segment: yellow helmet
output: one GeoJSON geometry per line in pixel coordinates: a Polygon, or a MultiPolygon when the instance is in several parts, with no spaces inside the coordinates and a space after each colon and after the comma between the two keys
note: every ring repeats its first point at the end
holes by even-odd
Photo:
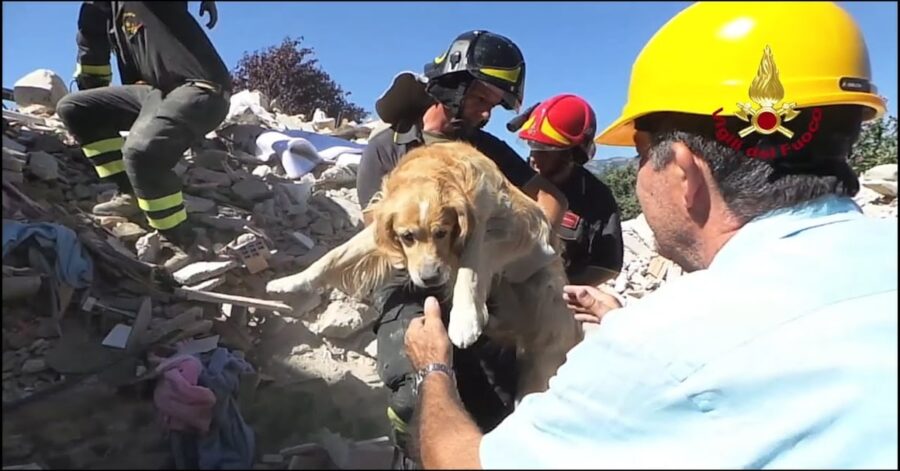
{"type": "Polygon", "coordinates": [[[634,62],[627,101],[620,117],[595,138],[598,144],[633,146],[634,119],[655,112],[676,112],[711,115],[721,108],[719,115],[738,116],[742,114],[741,105],[756,101],[750,86],[775,86],[774,101],[800,108],[823,105],[856,104],[871,110],[863,115],[865,120],[878,119],[885,111],[886,104],[872,83],[868,51],[861,31],[848,13],[832,2],[701,2],[690,6],[671,19],[650,39],[634,62]]]}

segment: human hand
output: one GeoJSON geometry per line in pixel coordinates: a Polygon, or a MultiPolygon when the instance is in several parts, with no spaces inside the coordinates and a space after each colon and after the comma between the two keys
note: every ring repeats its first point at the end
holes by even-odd
{"type": "Polygon", "coordinates": [[[612,310],[622,307],[618,300],[613,296],[602,291],[596,287],[583,285],[566,285],[564,288],[563,297],[567,304],[567,307],[574,313],[575,319],[582,322],[599,324],[606,313],[612,310]]]}
{"type": "Polygon", "coordinates": [[[439,304],[435,297],[428,297],[425,303],[423,316],[412,319],[405,335],[405,344],[408,357],[416,372],[431,363],[441,363],[452,367],[452,346],[446,329],[443,323],[439,304]]]}

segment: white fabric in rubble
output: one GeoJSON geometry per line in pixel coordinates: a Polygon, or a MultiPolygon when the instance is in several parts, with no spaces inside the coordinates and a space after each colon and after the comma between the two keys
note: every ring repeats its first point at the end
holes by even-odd
{"type": "Polygon", "coordinates": [[[334,162],[340,165],[358,165],[365,145],[359,144],[339,138],[298,130],[288,130],[284,132],[268,131],[257,136],[255,154],[261,161],[265,162],[276,156],[280,159],[283,167],[290,178],[298,178],[311,171],[318,165],[324,161],[334,162]]]}

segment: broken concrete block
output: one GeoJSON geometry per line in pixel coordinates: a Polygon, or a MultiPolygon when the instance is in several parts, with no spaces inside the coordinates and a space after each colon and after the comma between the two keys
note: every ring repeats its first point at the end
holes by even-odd
{"type": "Polygon", "coordinates": [[[299,231],[295,231],[291,233],[292,237],[305,247],[307,250],[312,248],[315,246],[315,242],[313,239],[299,231]]]}
{"type": "Polygon", "coordinates": [[[897,188],[897,180],[898,164],[884,164],[872,168],[867,171],[861,176],[860,181],[861,185],[877,193],[882,196],[886,196],[892,198],[896,197],[898,193],[897,188]]]}
{"type": "Polygon", "coordinates": [[[363,214],[359,206],[357,203],[350,201],[343,197],[337,195],[329,196],[333,202],[338,204],[344,211],[346,220],[355,228],[360,228],[364,225],[363,214]]]}
{"type": "Polygon", "coordinates": [[[161,252],[161,237],[158,232],[154,231],[143,236],[138,239],[135,244],[135,248],[137,253],[137,259],[149,263],[156,263],[161,252]]]}
{"type": "Polygon", "coordinates": [[[2,161],[2,169],[5,171],[10,171],[21,172],[24,168],[26,164],[27,155],[23,153],[15,151],[11,149],[3,148],[2,161]]]}
{"type": "Polygon", "coordinates": [[[31,374],[38,373],[47,369],[47,365],[44,359],[40,358],[33,358],[25,361],[22,367],[22,372],[25,374],[31,374]]]}
{"type": "Polygon", "coordinates": [[[126,218],[121,216],[95,216],[95,220],[96,220],[98,224],[107,229],[112,229],[118,225],[118,224],[127,223],[130,221],[126,218]]]}
{"type": "Polygon", "coordinates": [[[2,173],[2,181],[12,183],[24,183],[24,177],[22,173],[13,171],[4,170],[2,173]]]}
{"type": "Polygon", "coordinates": [[[57,138],[55,136],[42,134],[37,134],[32,136],[28,145],[29,149],[32,151],[42,151],[50,153],[62,153],[67,151],[67,147],[57,138]]]}
{"type": "Polygon", "coordinates": [[[227,280],[227,276],[218,276],[220,277],[210,279],[188,287],[190,289],[202,291],[208,291],[220,286],[224,284],[227,280]]]}
{"type": "Polygon", "coordinates": [[[128,242],[137,241],[139,238],[147,233],[143,228],[136,224],[131,222],[124,222],[116,225],[112,230],[115,236],[121,240],[128,242]]]}
{"type": "Polygon", "coordinates": [[[19,153],[24,153],[27,149],[26,147],[17,141],[9,137],[4,134],[2,137],[2,148],[9,149],[15,151],[19,153]]]}
{"type": "Polygon", "coordinates": [[[263,178],[272,173],[272,169],[266,165],[260,165],[253,169],[251,174],[258,177],[263,178]]]}
{"type": "Polygon", "coordinates": [[[236,240],[229,244],[229,248],[240,257],[245,266],[252,275],[268,268],[267,260],[271,255],[269,248],[262,239],[254,234],[241,234],[236,240]]]}
{"type": "Polygon", "coordinates": [[[89,186],[81,184],[77,184],[73,189],[74,197],[77,199],[89,199],[94,195],[94,191],[89,186]]]}
{"type": "Polygon", "coordinates": [[[878,181],[872,181],[862,180],[860,183],[865,187],[874,191],[883,196],[892,197],[896,197],[898,193],[897,184],[896,182],[886,181],[882,180],[878,181]]]}
{"type": "Polygon", "coordinates": [[[331,236],[334,234],[334,230],[331,221],[324,218],[319,218],[310,225],[309,229],[315,234],[326,236],[331,236]]]}
{"type": "Polygon", "coordinates": [[[47,69],[38,69],[19,79],[14,85],[14,99],[17,105],[21,108],[27,107],[33,105],[38,105],[49,108],[55,112],[57,103],[68,93],[68,89],[62,78],[52,71],[47,69]]]}
{"type": "Polygon", "coordinates": [[[59,164],[56,158],[52,155],[42,151],[28,153],[28,168],[31,173],[42,180],[56,180],[59,175],[59,164]]]}
{"type": "Polygon", "coordinates": [[[866,180],[874,180],[897,181],[898,171],[898,164],[882,164],[874,167],[863,173],[862,178],[866,180]]]}
{"type": "Polygon", "coordinates": [[[262,200],[272,196],[272,193],[267,184],[261,180],[255,179],[245,179],[234,184],[231,188],[233,193],[239,198],[247,202],[254,202],[262,200]]]}
{"type": "Polygon", "coordinates": [[[221,230],[238,231],[242,230],[247,223],[247,221],[239,217],[230,217],[219,215],[214,216],[205,214],[199,214],[198,221],[212,228],[221,230]]]}
{"type": "Polygon", "coordinates": [[[2,299],[4,301],[24,298],[32,296],[41,288],[41,276],[4,276],[2,279],[2,299]]]}
{"type": "Polygon", "coordinates": [[[377,338],[371,341],[364,349],[364,353],[372,358],[377,358],[377,338]]]}
{"type": "Polygon", "coordinates": [[[193,155],[193,161],[197,166],[215,170],[220,170],[223,168],[223,164],[231,158],[228,152],[215,149],[204,149],[197,152],[193,155]]]}
{"type": "Polygon", "coordinates": [[[216,208],[216,203],[213,201],[205,198],[184,194],[184,204],[188,213],[214,213],[216,208]]]}
{"type": "Polygon", "coordinates": [[[227,173],[207,169],[202,167],[195,167],[188,172],[188,175],[192,178],[202,182],[208,182],[213,183],[217,186],[228,186],[232,184],[232,179],[227,173]]]}
{"type": "Polygon", "coordinates": [[[310,330],[325,337],[341,339],[349,337],[374,322],[377,316],[376,311],[367,305],[350,300],[332,302],[321,315],[317,321],[310,325],[310,330]]]}
{"type": "Polygon", "coordinates": [[[183,285],[192,285],[218,276],[240,265],[237,261],[231,260],[226,261],[202,262],[194,263],[184,267],[175,272],[173,276],[177,282],[183,285]]]}

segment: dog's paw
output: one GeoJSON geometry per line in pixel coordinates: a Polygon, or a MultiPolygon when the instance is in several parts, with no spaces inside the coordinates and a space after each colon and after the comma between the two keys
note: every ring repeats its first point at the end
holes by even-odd
{"type": "Polygon", "coordinates": [[[314,278],[307,275],[303,272],[273,280],[267,283],[266,288],[266,292],[270,294],[285,294],[303,292],[311,292],[315,291],[317,287],[314,282],[314,278]]]}
{"type": "Polygon", "coordinates": [[[474,306],[454,306],[450,312],[450,318],[448,332],[449,337],[452,343],[459,348],[464,349],[474,344],[478,339],[482,333],[487,322],[487,313],[486,308],[483,304],[479,309],[473,309],[474,306]]]}

